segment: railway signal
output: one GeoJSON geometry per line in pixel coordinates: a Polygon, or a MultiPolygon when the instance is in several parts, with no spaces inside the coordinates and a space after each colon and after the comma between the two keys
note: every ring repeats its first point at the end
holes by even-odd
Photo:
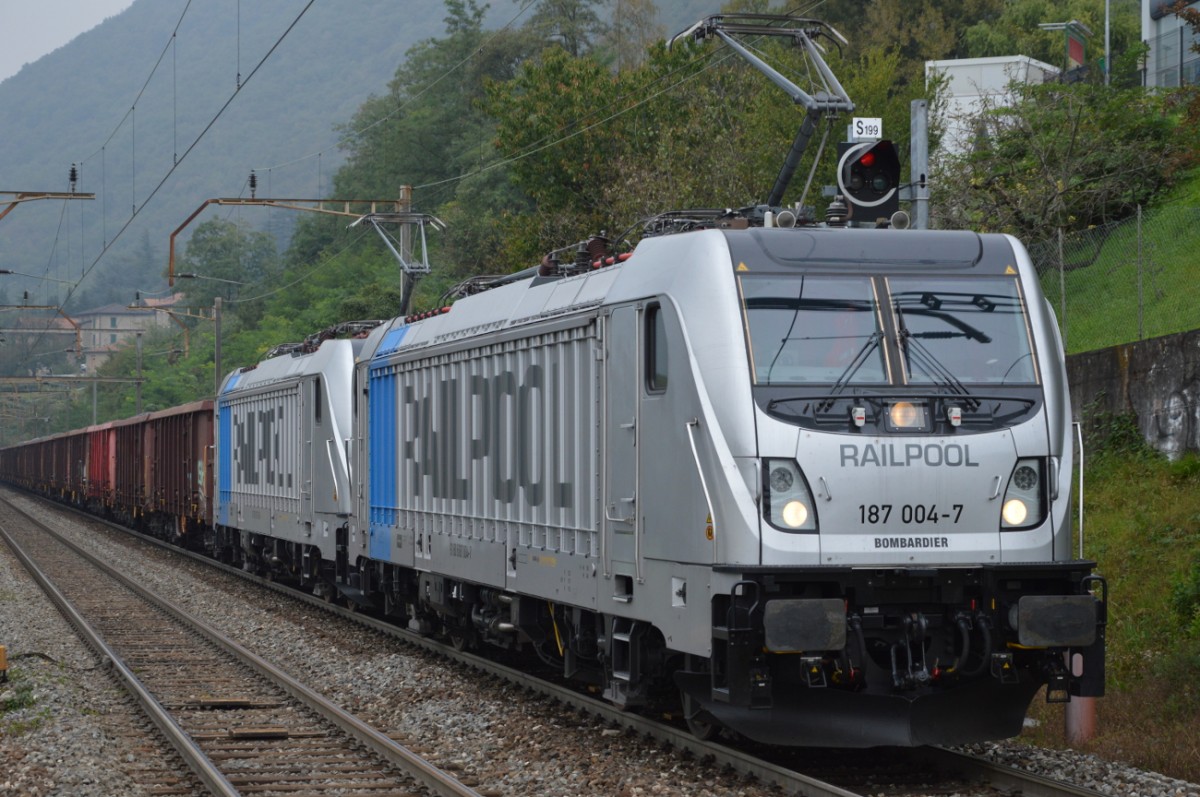
{"type": "Polygon", "coordinates": [[[899,194],[900,160],[895,145],[890,139],[857,143],[845,142],[838,144],[838,190],[845,198],[847,204],[852,211],[851,218],[861,222],[872,222],[879,218],[890,218],[899,208],[899,194]]]}

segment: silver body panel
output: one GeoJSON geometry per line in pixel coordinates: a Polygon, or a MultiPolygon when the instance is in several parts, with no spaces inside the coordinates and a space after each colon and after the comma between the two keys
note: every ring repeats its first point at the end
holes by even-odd
{"type": "Polygon", "coordinates": [[[311,354],[282,356],[264,361],[252,370],[232,373],[224,383],[216,406],[218,441],[216,515],[218,523],[285,540],[319,547],[323,558],[334,559],[334,530],[346,522],[353,509],[349,452],[351,433],[351,391],[355,343],[348,340],[327,341],[311,354]]]}
{"type": "MultiPolygon", "coordinates": [[[[1071,467],[1064,378],[1051,318],[1041,300],[1028,303],[1034,345],[1042,357],[1046,396],[1039,414],[1014,427],[958,437],[867,438],[803,429],[769,416],[754,402],[744,325],[726,232],[704,231],[644,240],[625,264],[557,281],[516,283],[458,301],[448,312],[407,326],[400,319],[372,334],[358,363],[358,383],[386,373],[394,396],[393,440],[383,444],[372,429],[360,433],[358,472],[371,470],[371,446],[389,445],[397,457],[393,488],[396,516],[376,529],[371,525],[373,479],[360,492],[354,526],[359,555],[651,623],[669,632],[673,649],[706,656],[712,647],[708,596],[729,593],[737,567],[932,565],[949,567],[1061,559],[1069,549],[1065,496],[1054,502],[1044,524],[1033,530],[1000,532],[995,482],[1006,483],[1018,456],[1054,457],[1064,485],[1071,467]],[[795,458],[812,483],[821,523],[820,534],[785,533],[762,521],[761,460],[766,457],[795,458]],[[661,307],[666,319],[670,377],[666,392],[648,391],[643,377],[644,315],[651,304],[661,307]],[[955,523],[903,523],[899,506],[918,503],[924,507],[962,505],[955,523]],[[897,450],[941,452],[900,467],[877,467],[864,448],[897,450]],[[888,524],[860,523],[860,506],[868,501],[898,507],[888,524]],[[504,407],[488,424],[481,416],[485,389],[505,392],[504,407]],[[859,447],[856,461],[845,460],[847,444],[859,447]],[[911,542],[897,548],[881,541],[902,538],[911,542]]],[[[1011,241],[1027,295],[1039,296],[1031,264],[1018,243],[1011,241]]],[[[359,393],[359,419],[371,418],[370,398],[359,393]]]]}

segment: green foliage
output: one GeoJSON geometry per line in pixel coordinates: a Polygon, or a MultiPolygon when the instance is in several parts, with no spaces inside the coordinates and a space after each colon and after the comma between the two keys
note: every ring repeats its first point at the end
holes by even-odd
{"type": "MultiPolygon", "coordinates": [[[[657,26],[653,2],[620,0],[605,18],[597,0],[541,0],[520,26],[486,31],[487,7],[478,0],[444,0],[443,33],[412,45],[383,92],[366,100],[344,125],[346,161],[332,179],[336,195],[357,198],[397,196],[401,186],[412,186],[413,209],[438,215],[449,225],[428,235],[433,273],[419,282],[412,309],[432,308],[455,282],[477,274],[510,272],[537,263],[544,254],[605,230],[614,238],[654,212],[691,207],[738,207],[764,202],[804,116],[765,76],[718,44],[645,45],[657,26]]],[[[955,225],[1016,231],[1028,238],[1055,224],[1080,227],[1123,214],[1134,203],[1152,199],[1175,171],[1182,172],[1194,142],[1178,133],[1188,107],[1178,100],[1055,85],[1023,90],[1013,103],[984,117],[994,134],[987,146],[963,159],[941,184],[972,186],[946,217],[955,225]]],[[[298,222],[286,252],[277,256],[269,238],[228,220],[199,224],[175,269],[228,280],[180,280],[188,303],[203,308],[223,296],[222,371],[253,363],[272,347],[350,318],[384,318],[398,313],[401,281],[397,262],[367,227],[347,229],[343,220],[309,216],[298,222]]],[[[826,60],[856,104],[856,115],[879,116],[902,153],[907,151],[910,102],[917,97],[940,103],[939,85],[926,86],[922,61],[982,53],[1000,41],[1055,41],[1035,26],[1060,11],[1042,0],[899,1],[830,0],[819,12],[850,38],[850,45],[826,47],[826,60]]],[[[143,398],[146,409],[189,400],[212,393],[214,344],[211,323],[191,320],[189,357],[169,354],[181,344],[178,328],[161,340],[148,338],[142,365],[148,381],[143,398]]],[[[835,183],[833,150],[846,119],[819,128],[783,199],[818,206],[821,187],[835,183]]],[[[772,38],[753,45],[767,61],[811,93],[818,88],[800,51],[772,38]]],[[[102,387],[97,402],[113,416],[133,412],[132,390],[102,387]]],[[[672,8],[672,31],[713,9],[687,0],[672,8]]],[[[1101,0],[1069,0],[1071,14],[1091,25],[1101,0]]],[[[733,0],[725,11],[786,11],[768,0],[733,0]]],[[[128,351],[114,358],[104,373],[129,376],[137,367],[128,351]]],[[[1128,0],[1115,0],[1117,42],[1132,16],[1128,0]]],[[[90,396],[81,396],[72,417],[90,422],[90,396]]],[[[128,302],[131,286],[113,277],[114,301],[128,302]]],[[[162,266],[147,238],[136,257],[162,266]]],[[[1114,434],[1114,451],[1129,453],[1114,434]]]]}
{"type": "Polygon", "coordinates": [[[1146,662],[1159,660],[1172,644],[1170,635],[1162,633],[1163,620],[1172,616],[1173,591],[1183,593],[1191,577],[1187,574],[1200,551],[1200,542],[1189,531],[1200,518],[1200,495],[1195,478],[1179,479],[1172,474],[1171,465],[1162,457],[1151,457],[1132,446],[1133,453],[1125,456],[1116,448],[1104,453],[1089,448],[1085,498],[1085,554],[1096,560],[1109,583],[1110,606],[1109,629],[1111,685],[1127,689],[1147,675],[1146,662]]]}
{"type": "Polygon", "coordinates": [[[1066,33],[1062,30],[1042,30],[1039,25],[1045,23],[1060,23],[1076,19],[1095,33],[1086,43],[1085,61],[1092,82],[1103,83],[1104,36],[1106,4],[1108,9],[1110,50],[1116,56],[1110,73],[1115,83],[1128,86],[1137,85],[1137,54],[1141,52],[1140,11],[1136,0],[1066,0],[1016,0],[1000,5],[999,12],[975,19],[963,32],[964,57],[977,57],[1025,55],[1061,69],[1066,66],[1066,33]]]}
{"type": "MultiPolygon", "coordinates": [[[[737,207],[762,203],[773,184],[803,118],[803,113],[757,70],[715,45],[656,47],[642,65],[614,74],[596,59],[571,58],[562,50],[546,50],[538,60],[526,62],[513,81],[490,84],[486,108],[496,119],[500,153],[511,158],[514,180],[535,202],[541,226],[526,259],[604,229],[622,229],[655,212],[686,207],[737,207]]],[[[880,47],[843,55],[831,49],[828,62],[863,113],[880,116],[902,150],[907,147],[910,100],[926,95],[922,84],[896,82],[903,61],[897,49],[880,47]]],[[[823,157],[813,167],[826,126],[814,137],[784,199],[814,204],[821,186],[834,182],[833,141],[840,139],[839,122],[830,119],[823,157]],[[808,194],[802,194],[809,173],[814,176],[808,194]]],[[[804,87],[811,68],[799,53],[769,39],[755,44],[769,61],[804,87]]],[[[528,233],[518,232],[523,242],[531,242],[528,233]]]]}
{"type": "Polygon", "coordinates": [[[557,45],[573,57],[578,57],[589,51],[594,43],[606,34],[607,27],[595,9],[601,0],[540,0],[527,26],[532,33],[543,41],[557,45]]]}
{"type": "Polygon", "coordinates": [[[944,185],[967,186],[971,189],[948,194],[946,203],[939,203],[942,226],[1009,232],[1033,241],[1048,238],[1058,229],[1077,230],[1125,216],[1155,198],[1168,183],[1182,152],[1193,147],[1192,135],[1182,136],[1169,112],[1168,97],[1136,90],[1119,90],[1088,84],[1011,85],[1012,101],[1001,105],[994,98],[984,101],[982,111],[969,122],[980,132],[971,152],[948,158],[938,180],[944,185]]]}
{"type": "Polygon", "coordinates": [[[1172,581],[1170,599],[1171,612],[1179,627],[1190,637],[1200,641],[1200,555],[1195,555],[1181,572],[1177,574],[1172,581]]]}
{"type": "Polygon", "coordinates": [[[1101,469],[1112,466],[1124,467],[1133,462],[1159,461],[1164,459],[1146,440],[1138,425],[1136,416],[1130,413],[1113,413],[1100,410],[1098,401],[1083,408],[1082,421],[1084,436],[1084,446],[1090,466],[1101,469]]]}

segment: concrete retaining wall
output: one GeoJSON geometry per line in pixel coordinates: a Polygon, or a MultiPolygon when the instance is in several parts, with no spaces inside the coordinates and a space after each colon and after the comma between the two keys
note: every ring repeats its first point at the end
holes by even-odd
{"type": "Polygon", "coordinates": [[[1200,451],[1200,330],[1067,356],[1067,368],[1073,409],[1076,420],[1093,413],[1131,414],[1136,417],[1138,426],[1147,442],[1174,460],[1184,451],[1200,451]]]}

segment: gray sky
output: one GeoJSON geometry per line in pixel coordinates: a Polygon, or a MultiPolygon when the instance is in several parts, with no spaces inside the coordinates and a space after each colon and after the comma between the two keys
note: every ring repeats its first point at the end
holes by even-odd
{"type": "Polygon", "coordinates": [[[132,4],[133,0],[0,0],[0,82],[18,72],[23,66],[64,45],[80,34],[96,26],[108,17],[118,14],[132,4]]]}

